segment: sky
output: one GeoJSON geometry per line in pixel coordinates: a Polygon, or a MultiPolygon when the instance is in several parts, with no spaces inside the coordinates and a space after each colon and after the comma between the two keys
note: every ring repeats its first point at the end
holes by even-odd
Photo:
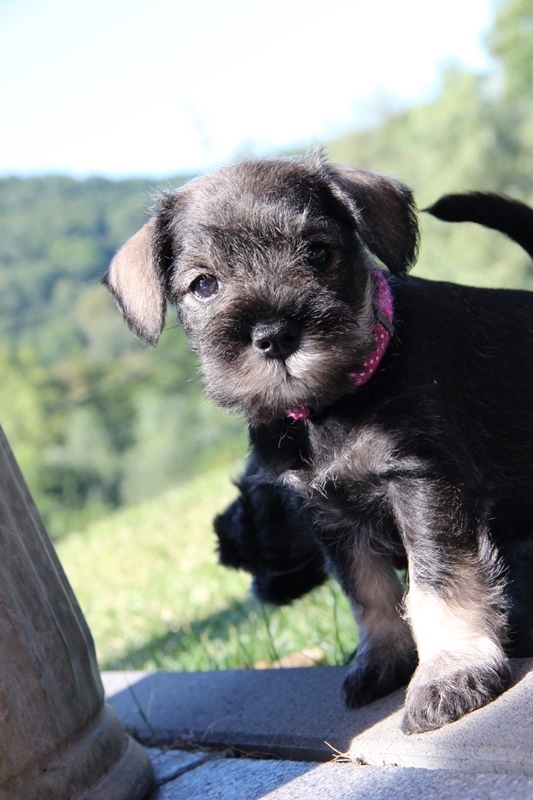
{"type": "Polygon", "coordinates": [[[491,67],[484,40],[494,17],[495,0],[448,0],[442,4],[424,0],[219,0],[0,0],[0,176],[63,173],[79,177],[99,175],[115,178],[139,176],[162,177],[211,168],[246,153],[263,154],[298,146],[311,146],[346,131],[375,122],[384,110],[397,109],[430,99],[437,92],[443,68],[452,62],[480,72],[491,67]]]}

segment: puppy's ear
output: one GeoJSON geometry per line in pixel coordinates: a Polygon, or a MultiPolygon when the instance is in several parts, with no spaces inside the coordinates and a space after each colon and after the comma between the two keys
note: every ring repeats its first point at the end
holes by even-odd
{"type": "Polygon", "coordinates": [[[157,221],[157,217],[152,217],[137,233],[131,237],[115,255],[103,282],[112,293],[119,308],[130,329],[143,341],[155,346],[164,327],[166,307],[166,296],[161,258],[157,221]]]}
{"type": "Polygon", "coordinates": [[[344,196],[344,199],[349,198],[357,223],[360,235],[368,249],[395,275],[404,276],[416,260],[418,254],[419,232],[413,196],[409,188],[392,178],[342,165],[329,165],[328,168],[335,184],[344,196]]]}

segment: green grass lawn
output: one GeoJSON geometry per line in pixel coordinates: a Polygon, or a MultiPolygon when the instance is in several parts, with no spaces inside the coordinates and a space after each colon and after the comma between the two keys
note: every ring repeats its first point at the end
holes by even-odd
{"type": "Polygon", "coordinates": [[[248,595],[249,575],[220,567],[217,562],[212,519],[237,494],[230,477],[239,471],[219,467],[149,503],[130,508],[98,522],[82,533],[73,533],[57,544],[58,553],[94,636],[100,667],[104,669],[199,670],[266,666],[277,663],[292,665],[307,663],[339,664],[346,661],[356,645],[355,628],[347,602],[333,580],[284,609],[264,605],[248,595]]]}

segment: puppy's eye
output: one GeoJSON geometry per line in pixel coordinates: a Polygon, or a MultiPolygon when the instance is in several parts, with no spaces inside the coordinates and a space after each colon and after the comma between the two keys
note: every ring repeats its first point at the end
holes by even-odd
{"type": "Polygon", "coordinates": [[[330,248],[327,244],[320,242],[308,244],[307,253],[307,261],[310,266],[318,268],[323,268],[329,263],[331,256],[330,248]]]}
{"type": "Polygon", "coordinates": [[[194,280],[190,287],[195,296],[200,299],[209,299],[217,293],[219,289],[219,284],[217,278],[211,275],[202,275],[194,280]]]}

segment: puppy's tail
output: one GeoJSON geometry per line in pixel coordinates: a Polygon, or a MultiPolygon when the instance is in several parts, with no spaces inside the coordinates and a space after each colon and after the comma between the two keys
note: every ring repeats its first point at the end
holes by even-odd
{"type": "Polygon", "coordinates": [[[451,194],[443,196],[432,205],[424,210],[440,220],[451,222],[473,222],[498,231],[506,235],[517,243],[533,258],[533,209],[522,202],[493,193],[472,192],[461,194],[451,194]]]}

